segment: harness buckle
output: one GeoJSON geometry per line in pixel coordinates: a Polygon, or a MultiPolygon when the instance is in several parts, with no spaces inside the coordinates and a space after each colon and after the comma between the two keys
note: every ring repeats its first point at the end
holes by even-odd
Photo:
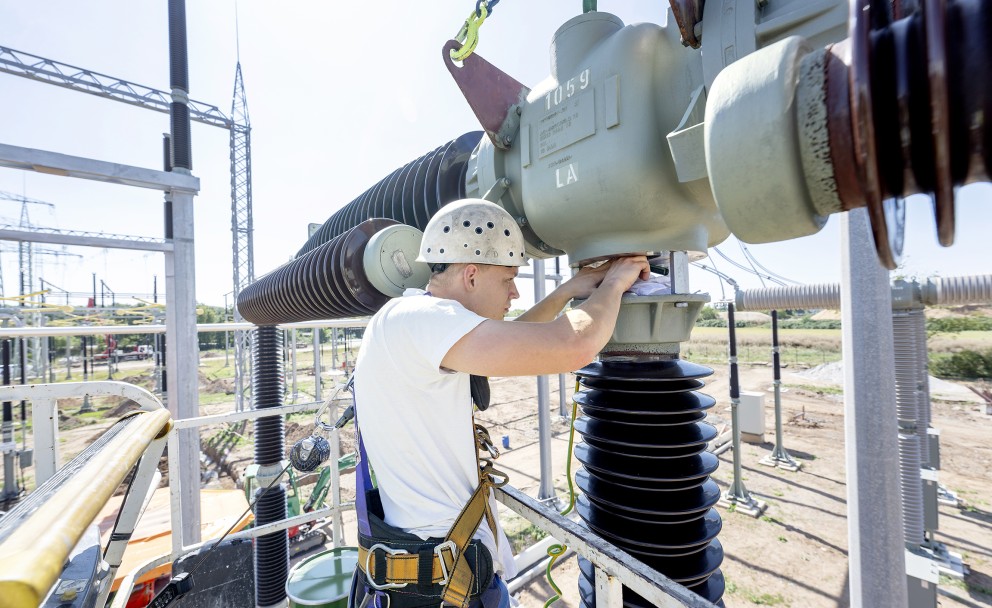
{"type": "MultiPolygon", "coordinates": [[[[387,582],[381,585],[376,583],[371,573],[370,562],[377,548],[389,555],[400,555],[410,553],[406,550],[400,549],[393,549],[386,545],[381,543],[376,543],[368,551],[365,562],[365,567],[364,571],[368,585],[374,589],[378,590],[382,590],[406,587],[409,583],[391,583],[387,582]]],[[[383,572],[383,579],[387,575],[383,572]]]]}
{"type": "Polygon", "coordinates": [[[443,587],[448,585],[450,577],[450,573],[448,569],[442,552],[444,549],[448,549],[451,553],[452,562],[454,563],[457,556],[457,546],[454,541],[449,540],[439,544],[434,547],[433,551],[440,563],[443,579],[443,580],[438,583],[443,587]]]}

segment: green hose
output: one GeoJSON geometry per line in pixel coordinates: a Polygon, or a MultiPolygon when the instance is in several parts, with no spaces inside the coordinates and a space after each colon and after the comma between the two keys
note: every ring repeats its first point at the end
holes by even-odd
{"type": "MultiPolygon", "coordinates": [[[[577,412],[577,403],[573,397],[573,402],[569,440],[566,459],[566,474],[569,490],[569,505],[560,513],[563,517],[573,510],[575,502],[575,492],[571,474],[571,465],[575,432],[574,425],[577,412]]],[[[568,547],[562,544],[552,544],[547,551],[547,555],[551,557],[546,569],[546,579],[556,594],[544,604],[544,608],[548,608],[552,604],[561,598],[561,591],[552,578],[551,571],[557,559],[567,551],[568,547]]],[[[584,2],[595,5],[595,0],[584,0],[584,2]]],[[[579,385],[577,381],[575,392],[579,392],[579,385]]]]}

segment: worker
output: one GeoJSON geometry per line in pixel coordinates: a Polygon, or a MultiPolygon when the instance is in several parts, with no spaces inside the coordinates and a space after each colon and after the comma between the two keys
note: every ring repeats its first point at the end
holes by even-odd
{"type": "Polygon", "coordinates": [[[410,606],[449,605],[494,608],[511,605],[504,581],[516,574],[510,546],[494,515],[496,505],[489,489],[506,482],[505,476],[494,468],[493,457],[498,455],[483,427],[474,424],[474,409],[489,407],[488,376],[530,376],[574,371],[591,362],[613,333],[622,294],[638,279],[651,275],[645,256],[620,257],[596,268],[585,268],[511,323],[504,320],[512,301],[519,296],[514,281],[520,266],[526,265],[523,236],[514,218],[498,205],[479,199],[465,199],[445,205],[426,225],[418,259],[429,264],[432,272],[427,291],[411,290],[387,303],[368,323],[357,359],[354,392],[363,466],[373,474],[359,481],[360,568],[354,580],[351,605],[410,606]],[[585,301],[559,316],[562,309],[574,298],[585,301]],[[367,487],[374,476],[377,488],[367,487]]]}

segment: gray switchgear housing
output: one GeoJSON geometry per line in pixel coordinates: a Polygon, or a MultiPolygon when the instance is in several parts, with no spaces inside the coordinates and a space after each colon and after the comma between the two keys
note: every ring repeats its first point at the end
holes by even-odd
{"type": "Polygon", "coordinates": [[[617,16],[593,11],[569,20],[555,33],[551,47],[551,76],[533,88],[521,110],[519,131],[509,150],[498,150],[484,137],[470,162],[467,175],[467,195],[481,197],[505,176],[511,184],[499,201],[525,227],[529,255],[543,259],[566,252],[574,263],[624,253],[673,250],[702,252],[730,235],[718,211],[705,176],[681,183],[665,136],[679,126],[695,92],[704,85],[700,53],[683,48],[676,25],[639,24],[625,27],[617,16]]]}
{"type": "Polygon", "coordinates": [[[848,4],[843,0],[780,0],[763,5],[737,0],[711,0],[705,4],[699,50],[684,47],[671,12],[664,26],[650,23],[626,25],[614,15],[594,11],[573,18],[560,27],[551,41],[551,75],[532,89],[519,109],[520,127],[505,151],[484,137],[473,154],[466,175],[466,196],[492,198],[517,218],[525,235],[528,255],[542,259],[567,253],[573,265],[618,254],[681,251],[700,253],[726,239],[731,231],[746,242],[767,242],[812,234],[823,226],[825,212],[811,202],[809,175],[816,179],[817,167],[802,166],[796,108],[797,74],[795,66],[805,51],[844,37],[848,4]],[[756,67],[770,72],[742,97],[734,86],[742,73],[753,78],[756,67]],[[708,122],[715,117],[724,118],[714,129],[708,122]]]}

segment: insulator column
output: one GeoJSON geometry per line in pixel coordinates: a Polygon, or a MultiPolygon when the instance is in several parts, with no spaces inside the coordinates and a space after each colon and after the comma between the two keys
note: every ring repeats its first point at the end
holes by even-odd
{"type": "Polygon", "coordinates": [[[260,325],[368,315],[373,314],[390,299],[369,282],[362,262],[366,245],[375,233],[397,222],[385,219],[372,219],[362,223],[262,277],[243,289],[238,296],[237,308],[245,320],[260,325]]]}
{"type": "Polygon", "coordinates": [[[904,539],[909,546],[920,546],[924,540],[922,481],[920,474],[921,445],[917,428],[919,412],[919,387],[918,356],[915,331],[909,314],[905,311],[893,312],[893,330],[895,367],[896,408],[899,424],[898,446],[899,452],[900,486],[904,519],[904,539]]]}
{"type": "MultiPolygon", "coordinates": [[[[282,415],[258,417],[254,424],[255,462],[260,468],[256,478],[259,487],[255,494],[255,521],[258,526],[287,518],[286,492],[284,484],[276,482],[283,469],[284,435],[282,415]]],[[[283,406],[284,382],[284,369],[282,359],[282,332],[273,326],[262,326],[257,329],[254,343],[253,360],[252,396],[256,410],[283,406]]],[[[285,587],[289,569],[289,547],[287,530],[283,530],[258,537],[255,542],[254,560],[255,574],[255,604],[264,607],[280,604],[286,598],[285,587]]]]}
{"type": "Polygon", "coordinates": [[[408,163],[377,183],[331,216],[307,241],[296,255],[301,256],[368,219],[375,218],[386,218],[423,230],[429,220],[442,206],[465,197],[465,176],[468,160],[483,134],[480,130],[467,133],[408,163]]]}
{"type": "MultiPolygon", "coordinates": [[[[713,370],[672,356],[606,357],[576,372],[584,389],[574,397],[584,413],[574,424],[584,441],[574,452],[584,468],[576,474],[576,483],[585,495],[577,499],[576,510],[590,528],[632,555],[710,601],[718,604],[726,586],[719,567],[723,559],[723,549],[716,537],[723,523],[714,506],[720,498],[720,487],[709,477],[718,467],[718,458],[706,451],[707,443],[717,436],[716,428],[704,422],[705,411],[715,405],[715,399],[697,391],[713,370]]],[[[580,558],[580,595],[584,608],[596,606],[593,565],[580,558]]],[[[624,605],[632,607],[652,606],[641,597],[624,588],[624,605]]]]}

